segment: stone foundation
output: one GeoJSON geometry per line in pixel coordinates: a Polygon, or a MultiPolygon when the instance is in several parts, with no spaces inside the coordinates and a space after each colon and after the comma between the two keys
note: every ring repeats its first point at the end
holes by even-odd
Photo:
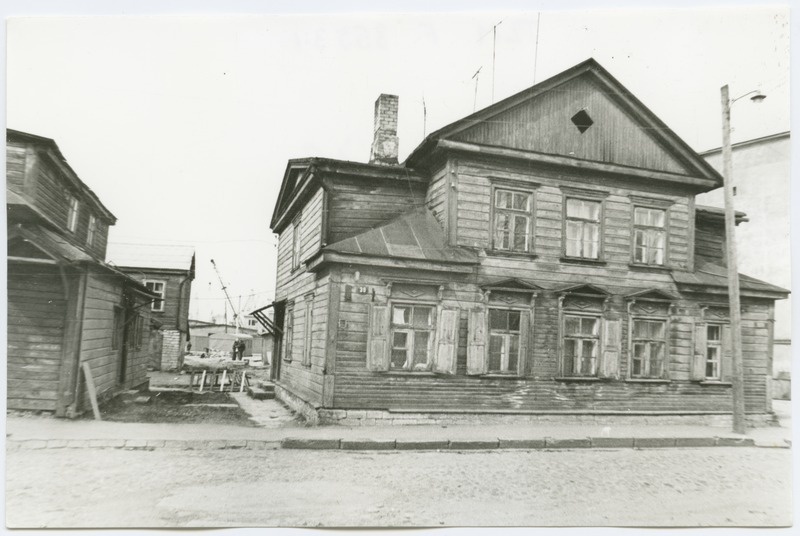
{"type": "MultiPolygon", "coordinates": [[[[584,413],[477,413],[465,411],[461,412],[421,412],[374,410],[316,409],[316,424],[352,426],[391,425],[507,425],[511,424],[530,425],[538,424],[557,425],[696,425],[719,427],[729,427],[733,424],[731,414],[715,413],[584,413]]],[[[747,416],[748,427],[779,425],[774,414],[751,414],[747,416]]]]}
{"type": "Polygon", "coordinates": [[[285,388],[280,383],[274,382],[276,398],[283,402],[290,409],[304,418],[308,424],[314,425],[321,424],[319,417],[319,412],[324,410],[320,410],[294,394],[285,388]]]}

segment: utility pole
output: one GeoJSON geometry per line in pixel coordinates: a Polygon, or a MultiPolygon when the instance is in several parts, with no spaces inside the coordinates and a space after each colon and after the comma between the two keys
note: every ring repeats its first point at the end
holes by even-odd
{"type": "Polygon", "coordinates": [[[721,89],[722,121],[722,129],[723,143],[722,149],[724,188],[725,219],[728,285],[733,362],[732,367],[733,428],[734,433],[745,434],[744,372],[742,348],[740,293],[737,260],[737,250],[735,236],[735,218],[732,167],[732,153],[730,136],[731,132],[730,120],[732,104],[745,96],[755,93],[751,100],[757,104],[766,98],[760,91],[754,90],[734,99],[730,99],[728,86],[724,85],[721,89]]]}

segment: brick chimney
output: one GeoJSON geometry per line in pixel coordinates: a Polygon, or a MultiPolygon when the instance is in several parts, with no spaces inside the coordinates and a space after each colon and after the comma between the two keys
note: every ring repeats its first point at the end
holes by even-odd
{"type": "Polygon", "coordinates": [[[399,141],[397,135],[398,101],[398,96],[385,94],[381,94],[375,102],[374,123],[374,140],[371,148],[370,159],[370,164],[393,165],[398,165],[398,153],[399,141]]]}

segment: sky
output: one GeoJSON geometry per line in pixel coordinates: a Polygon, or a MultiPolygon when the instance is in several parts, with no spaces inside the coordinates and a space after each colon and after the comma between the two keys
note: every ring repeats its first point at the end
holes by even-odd
{"type": "MultiPolygon", "coordinates": [[[[119,219],[109,234],[111,242],[184,244],[196,247],[197,269],[189,315],[200,320],[223,315],[225,299],[209,259],[214,259],[235,302],[244,312],[270,303],[274,295],[276,238],[268,227],[287,159],[311,156],[367,161],[372,138],[373,104],[379,93],[398,94],[400,154],[402,160],[427,134],[474,111],[548,78],[592,56],[694,149],[700,152],[721,145],[720,86],[729,84],[733,98],[758,88],[768,96],[761,105],[742,98],[733,108],[733,143],[789,130],[789,10],[775,7],[676,9],[556,10],[551,2],[538,12],[515,4],[495,11],[437,12],[413,2],[423,13],[369,13],[362,3],[360,13],[266,14],[268,4],[226,3],[241,15],[228,15],[218,1],[211,16],[147,16],[149,2],[100,13],[128,16],[86,16],[85,2],[68,2],[50,12],[72,15],[10,19],[7,25],[6,126],[54,139],[75,171],[119,219]]],[[[174,13],[188,12],[185,3],[166,2],[174,13]]]]}

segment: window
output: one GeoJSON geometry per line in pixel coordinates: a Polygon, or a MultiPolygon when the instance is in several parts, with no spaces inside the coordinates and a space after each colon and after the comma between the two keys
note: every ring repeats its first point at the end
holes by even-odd
{"type": "Polygon", "coordinates": [[[68,213],[67,222],[67,227],[70,232],[75,232],[77,228],[78,217],[79,207],[79,203],[78,199],[74,196],[70,195],[68,199],[69,201],[68,213]]]}
{"type": "Polygon", "coordinates": [[[531,230],[532,194],[528,192],[523,192],[501,189],[496,189],[494,193],[494,223],[493,246],[495,250],[519,252],[527,252],[531,250],[531,230]]]}
{"type": "Polygon", "coordinates": [[[632,346],[631,355],[631,363],[630,378],[662,378],[664,374],[664,368],[666,341],[666,321],[659,320],[633,319],[631,342],[632,346]]]}
{"type": "Polygon", "coordinates": [[[433,333],[434,325],[434,306],[402,304],[394,304],[391,311],[391,353],[390,370],[423,371],[429,370],[432,364],[433,333]]]}
{"type": "Polygon", "coordinates": [[[592,376],[596,375],[600,339],[599,334],[599,328],[600,320],[599,316],[582,316],[566,314],[564,318],[564,338],[563,342],[564,366],[564,376],[592,376]]]}
{"type": "Polygon", "coordinates": [[[634,262],[653,265],[664,265],[665,261],[666,235],[665,225],[666,219],[666,211],[659,209],[634,207],[634,262]]]}
{"type": "Polygon", "coordinates": [[[518,372],[520,353],[521,321],[521,311],[489,309],[489,334],[488,373],[514,373],[518,372]]]}
{"type": "Polygon", "coordinates": [[[304,319],[304,343],[302,364],[305,366],[311,366],[311,360],[312,330],[312,315],[313,295],[306,297],[305,303],[306,305],[304,319]]]}
{"type": "Polygon", "coordinates": [[[94,240],[97,229],[97,220],[94,215],[90,215],[89,217],[87,233],[86,244],[90,247],[94,245],[94,240]]]}
{"type": "Polygon", "coordinates": [[[584,110],[581,110],[571,117],[571,120],[578,129],[581,134],[587,131],[594,123],[594,122],[588,113],[584,110]]]}
{"type": "Polygon", "coordinates": [[[284,360],[288,361],[292,361],[293,334],[294,314],[294,308],[292,303],[286,309],[284,332],[285,343],[284,360]]]}
{"type": "Polygon", "coordinates": [[[565,253],[567,257],[590,259],[599,259],[600,249],[600,224],[601,202],[572,198],[566,198],[566,232],[565,253]]]}
{"type": "Polygon", "coordinates": [[[248,321],[248,327],[255,327],[257,326],[257,322],[255,319],[249,318],[248,321]]]}
{"type": "Polygon", "coordinates": [[[296,218],[293,223],[292,236],[292,271],[298,268],[300,264],[301,244],[300,226],[301,222],[300,218],[296,218]]]}
{"type": "Polygon", "coordinates": [[[707,325],[705,373],[705,378],[711,380],[721,380],[721,364],[723,347],[722,346],[722,325],[707,325]]]}
{"type": "Polygon", "coordinates": [[[165,286],[165,281],[156,281],[150,280],[145,282],[145,286],[151,291],[158,295],[158,298],[154,299],[151,305],[151,311],[158,312],[164,312],[165,286]]]}

